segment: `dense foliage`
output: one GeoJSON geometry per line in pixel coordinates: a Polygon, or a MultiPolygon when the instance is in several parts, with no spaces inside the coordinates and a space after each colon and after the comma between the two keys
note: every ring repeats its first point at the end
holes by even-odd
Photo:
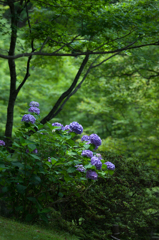
{"type": "Polygon", "coordinates": [[[69,221],[73,221],[78,227],[84,231],[85,239],[109,239],[109,237],[112,233],[112,227],[114,224],[119,225],[119,230],[120,234],[117,238],[128,240],[128,239],[143,240],[149,239],[153,231],[159,229],[158,219],[159,215],[158,208],[158,199],[153,190],[157,186],[159,186],[158,174],[155,169],[149,167],[145,164],[136,159],[128,161],[126,158],[112,154],[113,153],[101,153],[105,159],[111,160],[116,165],[116,169],[114,175],[110,177],[108,176],[104,179],[100,179],[97,183],[92,185],[84,195],[80,198],[76,198],[74,197],[65,203],[59,204],[59,209],[63,217],[69,221]]]}
{"type": "MultiPolygon", "coordinates": [[[[153,192],[155,187],[158,192],[158,182],[159,142],[158,93],[159,89],[158,80],[159,73],[158,64],[159,58],[158,41],[159,25],[158,17],[159,5],[157,0],[120,0],[81,1],[19,0],[1,0],[0,5],[0,110],[0,145],[1,151],[0,159],[2,210],[19,218],[32,221],[40,219],[46,221],[50,218],[53,208],[61,214],[63,218],[78,226],[83,232],[82,239],[107,239],[111,233],[112,224],[119,224],[121,239],[132,239],[139,240],[149,239],[152,228],[157,228],[158,206],[157,199],[153,192]],[[48,122],[52,119],[65,125],[73,121],[78,122],[85,128],[83,134],[98,134],[102,139],[102,145],[98,146],[104,158],[101,168],[107,171],[100,171],[101,163],[97,156],[90,161],[90,149],[95,153],[93,145],[88,145],[81,141],[74,133],[70,133],[70,124],[68,129],[57,130],[58,124],[52,125],[48,122]],[[40,116],[33,114],[41,124],[31,125],[26,122],[35,122],[34,118],[23,110],[30,102],[36,99],[40,104],[40,116]],[[112,161],[116,166],[115,175],[103,178],[104,173],[112,173],[105,168],[104,161],[112,161]],[[85,169],[97,171],[98,175],[98,183],[85,177],[97,178],[96,174],[85,174],[85,169]],[[20,127],[23,114],[27,114],[23,119],[25,123],[20,127]],[[10,153],[5,149],[10,146],[10,153]]],[[[71,127],[81,133],[81,127],[73,123],[71,127]]],[[[39,109],[30,109],[30,114],[35,110],[39,114],[39,109]]]]}
{"type": "Polygon", "coordinates": [[[13,216],[22,220],[31,221],[42,220],[47,222],[49,217],[48,213],[49,213],[56,203],[65,201],[74,196],[80,196],[82,187],[90,186],[87,180],[96,180],[100,177],[105,177],[106,174],[113,174],[115,166],[111,163],[107,166],[107,163],[103,160],[95,155],[95,151],[101,144],[101,138],[95,134],[91,134],[88,138],[91,140],[89,142],[85,141],[76,142],[76,138],[83,132],[83,126],[76,122],[73,122],[64,127],[61,123],[48,123],[47,125],[49,129],[43,129],[43,125],[38,123],[39,111],[39,103],[32,101],[29,110],[33,111],[32,115],[26,113],[22,118],[22,122],[24,122],[20,130],[16,133],[16,137],[12,146],[12,152],[11,154],[7,151],[4,140],[0,140],[0,174],[1,178],[0,182],[1,190],[1,208],[6,211],[8,215],[13,216]],[[30,132],[34,135],[30,137],[30,132]],[[34,130],[38,127],[38,131],[34,130]],[[91,156],[87,154],[91,152],[91,156]],[[112,168],[110,165],[114,166],[112,170],[112,168]]]}
{"type": "Polygon", "coordinates": [[[83,1],[42,1],[34,0],[30,1],[2,0],[0,8],[0,21],[2,41],[6,41],[0,54],[0,58],[8,60],[8,67],[10,78],[9,94],[5,132],[7,146],[10,146],[12,134],[14,118],[14,109],[17,98],[21,90],[30,77],[33,66],[31,61],[34,60],[44,66],[49,61],[47,57],[56,57],[60,58],[66,56],[70,57],[85,56],[80,58],[77,73],[73,81],[69,86],[66,91],[61,94],[48,114],[40,122],[44,124],[54,118],[59,114],[70,97],[75,94],[81,86],[91,69],[99,66],[103,63],[117,55],[133,49],[137,49],[145,46],[158,45],[158,1],[145,0],[127,1],[108,1],[102,0],[97,2],[93,0],[87,2],[83,1]],[[107,58],[101,58],[107,54],[107,58]],[[17,74],[20,69],[20,75],[17,74]],[[79,80],[82,75],[83,79],[79,80]],[[45,57],[41,60],[41,56],[45,57]]]}

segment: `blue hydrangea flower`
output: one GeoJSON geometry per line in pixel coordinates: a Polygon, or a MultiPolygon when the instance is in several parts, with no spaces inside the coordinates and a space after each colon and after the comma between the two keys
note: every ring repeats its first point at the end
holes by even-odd
{"type": "Polygon", "coordinates": [[[115,170],[115,165],[112,163],[108,161],[105,163],[103,163],[107,165],[107,169],[110,170],[115,170]]]}
{"type": "Polygon", "coordinates": [[[59,130],[63,129],[63,125],[61,123],[55,122],[56,123],[52,123],[52,126],[60,127],[59,128],[55,130],[59,130]]]}
{"type": "Polygon", "coordinates": [[[86,174],[86,178],[90,179],[95,180],[98,178],[98,174],[94,171],[90,170],[88,170],[86,174]]]}
{"type": "Polygon", "coordinates": [[[87,135],[83,135],[83,138],[82,136],[81,141],[89,141],[89,136],[87,135]]]}
{"type": "Polygon", "coordinates": [[[51,162],[51,158],[49,156],[48,158],[48,162],[51,162]]]}
{"type": "Polygon", "coordinates": [[[71,122],[69,126],[71,130],[71,131],[75,132],[77,134],[81,134],[83,132],[83,128],[82,125],[81,125],[77,122],[72,122],[72,124],[71,122]]]}
{"type": "Polygon", "coordinates": [[[77,165],[75,166],[77,169],[77,171],[83,172],[87,171],[86,170],[83,165],[77,165]]]}
{"type": "Polygon", "coordinates": [[[97,170],[101,170],[102,164],[102,163],[99,159],[99,158],[95,156],[91,158],[91,164],[95,166],[97,170]]]}
{"type": "Polygon", "coordinates": [[[29,114],[25,114],[22,118],[21,122],[22,121],[27,122],[31,122],[33,125],[35,123],[36,119],[33,115],[29,114]]]}
{"type": "Polygon", "coordinates": [[[88,156],[86,157],[92,158],[93,156],[93,152],[90,150],[83,150],[81,155],[84,156],[88,156]]]}
{"type": "Polygon", "coordinates": [[[96,134],[91,134],[89,137],[91,143],[95,145],[96,147],[100,146],[102,142],[100,137],[96,134]]]}
{"type": "Polygon", "coordinates": [[[32,107],[39,107],[39,103],[34,101],[33,101],[31,102],[30,102],[29,106],[32,107]]]}
{"type": "Polygon", "coordinates": [[[0,146],[5,146],[5,142],[2,140],[0,140],[0,146]]]}
{"type": "Polygon", "coordinates": [[[40,113],[40,109],[36,107],[30,107],[28,111],[31,112],[36,113],[38,116],[40,113]]]}

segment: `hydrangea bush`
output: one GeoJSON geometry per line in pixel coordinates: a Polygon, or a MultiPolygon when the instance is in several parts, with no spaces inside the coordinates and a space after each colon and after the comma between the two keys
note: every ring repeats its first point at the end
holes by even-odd
{"type": "Polygon", "coordinates": [[[1,190],[0,197],[7,202],[7,207],[14,216],[23,219],[30,221],[33,221],[40,218],[45,221],[48,220],[50,209],[54,207],[55,203],[65,201],[65,196],[80,196],[82,191],[93,181],[98,179],[107,177],[107,174],[112,174],[116,166],[107,163],[102,159],[101,155],[96,153],[94,149],[101,145],[101,139],[96,133],[86,137],[86,135],[82,137],[80,142],[76,141],[81,133],[83,132],[83,126],[76,122],[73,122],[65,126],[58,122],[52,123],[47,123],[45,130],[43,125],[38,122],[40,111],[38,111],[39,104],[37,102],[31,101],[29,111],[33,114],[25,114],[22,118],[23,123],[21,129],[16,134],[15,142],[13,142],[12,149],[14,153],[9,154],[5,148],[5,141],[0,140],[0,155],[1,159],[0,164],[0,172],[1,176],[0,180],[1,190]],[[35,133],[30,136],[30,132],[35,133]]]}

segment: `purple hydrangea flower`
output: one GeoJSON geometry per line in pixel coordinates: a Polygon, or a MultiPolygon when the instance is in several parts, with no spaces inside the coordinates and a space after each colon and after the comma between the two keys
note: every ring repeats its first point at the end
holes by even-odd
{"type": "Polygon", "coordinates": [[[84,156],[88,156],[86,157],[92,158],[93,156],[93,152],[89,150],[83,150],[81,155],[84,156]]]}
{"type": "Polygon", "coordinates": [[[74,122],[70,123],[69,127],[70,125],[70,130],[76,133],[77,134],[81,134],[83,132],[83,128],[82,125],[81,125],[77,122],[74,122]]]}
{"type": "Polygon", "coordinates": [[[39,152],[37,151],[39,150],[35,149],[31,152],[37,154],[39,152]]]}
{"type": "Polygon", "coordinates": [[[86,178],[90,179],[95,180],[99,177],[98,176],[96,172],[91,170],[88,170],[86,174],[86,178]]]}
{"type": "Polygon", "coordinates": [[[61,123],[55,122],[56,123],[52,123],[52,126],[60,127],[59,128],[55,130],[59,130],[63,129],[63,125],[61,123]]]}
{"type": "Polygon", "coordinates": [[[110,170],[115,170],[115,165],[112,163],[108,161],[105,163],[103,163],[107,165],[107,169],[110,170]]]}
{"type": "Polygon", "coordinates": [[[39,103],[34,101],[33,101],[31,102],[30,102],[29,106],[32,107],[39,107],[39,103]]]}
{"type": "Polygon", "coordinates": [[[48,158],[48,162],[51,162],[51,158],[49,156],[48,158]]]}
{"type": "Polygon", "coordinates": [[[82,136],[81,141],[89,141],[89,136],[87,135],[83,135],[83,138],[82,136]]]}
{"type": "Polygon", "coordinates": [[[99,159],[99,158],[95,156],[91,158],[91,164],[95,166],[97,170],[101,170],[102,164],[102,163],[99,159]]]}
{"type": "Polygon", "coordinates": [[[2,140],[0,140],[0,146],[5,146],[5,142],[2,140]]]}
{"type": "Polygon", "coordinates": [[[86,170],[83,165],[77,165],[74,167],[76,167],[78,171],[83,172],[87,171],[86,170]]]}
{"type": "Polygon", "coordinates": [[[31,122],[33,125],[35,123],[36,119],[33,115],[29,114],[25,114],[22,118],[21,122],[22,121],[27,122],[31,122]]]}
{"type": "Polygon", "coordinates": [[[40,109],[36,107],[30,107],[28,111],[31,112],[36,113],[38,116],[40,113],[40,109]]]}
{"type": "Polygon", "coordinates": [[[70,126],[69,125],[65,125],[63,129],[64,130],[70,130],[70,126]]]}
{"type": "Polygon", "coordinates": [[[102,142],[100,137],[96,134],[91,134],[89,137],[91,143],[95,145],[96,147],[100,146],[102,142]]]}

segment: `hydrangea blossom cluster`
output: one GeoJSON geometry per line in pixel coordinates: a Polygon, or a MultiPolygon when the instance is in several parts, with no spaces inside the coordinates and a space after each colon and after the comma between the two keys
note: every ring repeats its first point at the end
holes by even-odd
{"type": "MultiPolygon", "coordinates": [[[[68,125],[64,126],[60,123],[56,122],[51,124],[54,126],[59,127],[55,130],[63,130],[61,131],[69,130],[68,133],[70,132],[74,132],[77,134],[81,134],[83,131],[83,127],[77,122],[73,122],[68,125]]],[[[101,154],[98,154],[98,153],[94,156],[93,157],[93,152],[90,150],[83,150],[81,154],[83,156],[85,156],[91,159],[90,161],[91,165],[94,165],[98,171],[102,169],[102,161],[101,163],[102,158],[101,154]]],[[[85,144],[94,144],[95,146],[95,150],[100,146],[102,142],[100,137],[96,134],[91,134],[90,136],[86,135],[84,135],[81,139],[81,141],[86,141],[87,143],[85,144]]],[[[80,166],[79,164],[75,166],[77,170],[77,171],[82,172],[80,173],[86,172],[86,178],[96,180],[98,177],[98,173],[97,175],[96,171],[88,170],[86,171],[85,167],[81,164],[80,166]]],[[[30,107],[28,111],[31,112],[35,113],[39,115],[40,114],[39,103],[37,102],[32,101],[31,103],[30,101],[30,107]]],[[[20,120],[28,123],[29,122],[33,124],[35,123],[36,119],[33,115],[29,114],[25,114],[22,118],[22,120],[20,120]]],[[[115,169],[115,165],[114,164],[110,162],[106,162],[105,164],[107,165],[107,169],[113,170],[115,169]]],[[[6,143],[2,140],[0,140],[0,146],[4,146],[5,144],[6,143]]],[[[34,153],[38,153],[38,151],[39,150],[35,149],[31,152],[34,153]]],[[[49,156],[48,158],[48,162],[51,162],[51,158],[49,156]]],[[[26,152],[29,153],[29,151],[27,148],[26,152]]]]}
{"type": "Polygon", "coordinates": [[[74,122],[73,122],[68,125],[64,126],[60,123],[56,122],[51,125],[53,126],[58,126],[61,128],[55,130],[61,130],[66,131],[64,130],[69,130],[69,132],[75,132],[77,134],[81,134],[83,132],[83,128],[82,125],[78,124],[80,123],[74,122]]]}
{"type": "Polygon", "coordinates": [[[71,128],[69,129],[77,134],[81,134],[83,132],[83,128],[82,125],[81,125],[77,122],[74,122],[70,123],[69,127],[71,128]]]}
{"type": "Polygon", "coordinates": [[[91,164],[95,166],[97,170],[101,170],[102,166],[102,162],[100,161],[98,157],[94,156],[91,158],[91,164]]]}
{"type": "Polygon", "coordinates": [[[34,101],[33,101],[31,102],[30,102],[29,106],[32,107],[39,107],[39,103],[34,101]]]}
{"type": "Polygon", "coordinates": [[[83,138],[82,136],[81,141],[89,141],[89,136],[87,135],[83,135],[83,138]]]}
{"type": "Polygon", "coordinates": [[[30,112],[36,113],[38,116],[40,113],[40,109],[36,107],[31,107],[27,110],[30,112]]]}
{"type": "Polygon", "coordinates": [[[0,146],[5,146],[5,142],[2,140],[0,140],[0,146]]]}
{"type": "Polygon", "coordinates": [[[77,171],[81,172],[85,172],[86,170],[83,165],[77,165],[75,166],[77,169],[77,171]]]}
{"type": "Polygon", "coordinates": [[[69,125],[65,125],[63,128],[63,130],[70,130],[70,126],[69,125]]]}
{"type": "Polygon", "coordinates": [[[97,150],[99,146],[100,146],[102,142],[100,137],[96,134],[91,134],[90,136],[86,135],[84,135],[81,139],[81,141],[87,141],[86,145],[87,144],[94,144],[95,145],[95,149],[93,150],[97,150]]]}
{"type": "Polygon", "coordinates": [[[88,170],[86,174],[86,178],[90,179],[95,180],[99,177],[98,176],[96,172],[91,170],[88,170]]]}
{"type": "Polygon", "coordinates": [[[36,119],[33,115],[29,114],[26,114],[23,116],[21,121],[23,121],[29,123],[29,122],[33,124],[35,123],[36,119]]]}
{"type": "Polygon", "coordinates": [[[84,156],[88,156],[86,157],[92,158],[93,156],[93,152],[90,150],[83,150],[81,155],[84,156]]]}
{"type": "Polygon", "coordinates": [[[60,127],[59,128],[55,130],[59,130],[63,129],[63,125],[61,123],[55,122],[56,123],[52,123],[52,126],[60,127]]]}
{"type": "Polygon", "coordinates": [[[105,163],[103,163],[107,165],[107,169],[110,170],[115,170],[115,165],[112,163],[108,161],[105,163]]]}
{"type": "Polygon", "coordinates": [[[89,137],[91,143],[95,145],[96,147],[100,146],[102,142],[100,137],[96,134],[91,134],[89,137]]]}
{"type": "MultiPolygon", "coordinates": [[[[31,101],[29,105],[30,107],[28,111],[34,113],[36,113],[38,116],[40,113],[40,109],[37,107],[39,107],[39,103],[34,101],[32,101],[32,103],[31,101]]],[[[21,122],[22,121],[29,123],[29,122],[33,124],[35,123],[36,119],[33,115],[29,114],[25,114],[22,118],[21,122]]]]}

